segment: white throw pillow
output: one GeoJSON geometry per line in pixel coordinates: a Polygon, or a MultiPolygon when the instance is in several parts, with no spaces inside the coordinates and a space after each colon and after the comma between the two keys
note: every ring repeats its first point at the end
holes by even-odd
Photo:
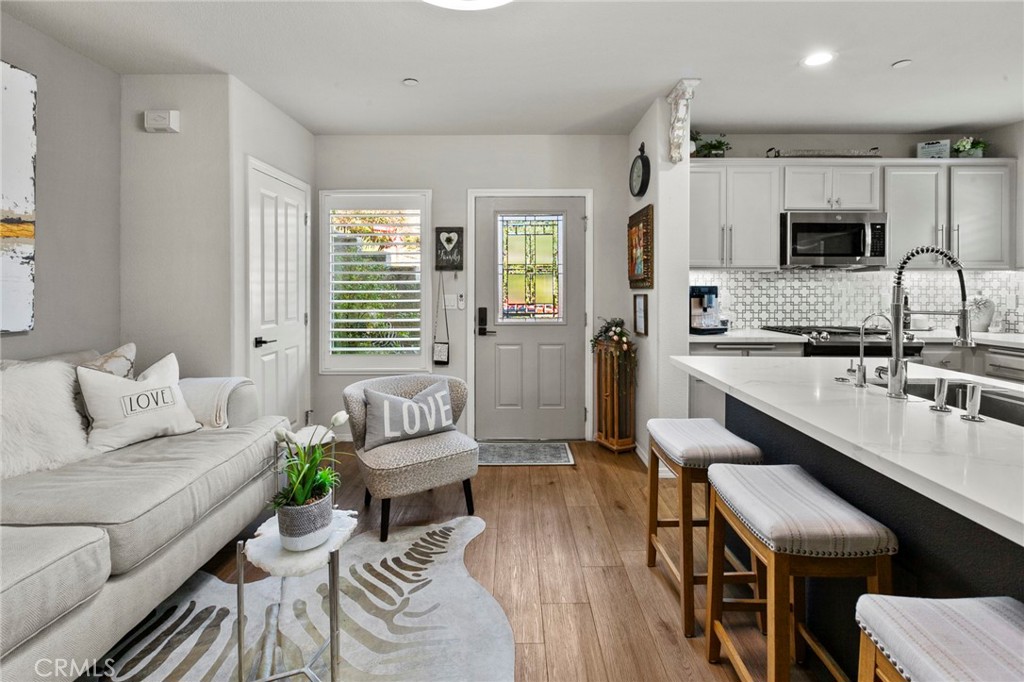
{"type": "Polygon", "coordinates": [[[0,385],[2,389],[2,402],[0,408],[0,477],[5,479],[39,470],[56,469],[66,464],[80,460],[96,453],[87,448],[86,434],[73,400],[75,370],[69,363],[58,361],[10,363],[0,371],[0,385]]]}
{"type": "Polygon", "coordinates": [[[177,435],[191,432],[200,428],[185,401],[179,386],[179,367],[174,353],[164,357],[138,376],[136,381],[84,367],[77,368],[79,381],[92,422],[92,428],[88,436],[89,445],[101,451],[110,451],[159,436],[177,435]]]}
{"type": "Polygon", "coordinates": [[[384,444],[402,440],[419,438],[431,434],[454,429],[453,413],[447,380],[440,380],[409,399],[368,389],[364,391],[366,406],[366,426],[364,450],[370,450],[384,444]]]}

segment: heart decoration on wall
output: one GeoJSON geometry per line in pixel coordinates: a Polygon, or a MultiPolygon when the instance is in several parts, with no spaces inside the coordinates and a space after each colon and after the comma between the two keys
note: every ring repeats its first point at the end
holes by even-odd
{"type": "Polygon", "coordinates": [[[450,252],[455,246],[458,240],[459,236],[456,232],[441,232],[439,235],[441,242],[445,249],[450,252]]]}

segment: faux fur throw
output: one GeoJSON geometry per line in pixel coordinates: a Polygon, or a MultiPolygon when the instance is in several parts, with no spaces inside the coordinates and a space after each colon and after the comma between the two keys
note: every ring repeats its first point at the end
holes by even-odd
{"type": "Polygon", "coordinates": [[[88,448],[80,416],[74,405],[75,368],[66,362],[48,361],[11,364],[1,370],[2,394],[0,409],[0,478],[8,478],[40,470],[55,469],[97,453],[88,448]]]}

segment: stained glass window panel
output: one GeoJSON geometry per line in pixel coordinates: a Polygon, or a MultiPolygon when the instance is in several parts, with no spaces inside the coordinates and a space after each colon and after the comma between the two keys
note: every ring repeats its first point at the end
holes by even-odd
{"type": "Polygon", "coordinates": [[[500,321],[513,322],[546,321],[560,321],[564,318],[561,303],[564,280],[563,266],[564,216],[549,214],[499,214],[497,223],[499,248],[498,259],[498,282],[500,302],[500,321]]]}

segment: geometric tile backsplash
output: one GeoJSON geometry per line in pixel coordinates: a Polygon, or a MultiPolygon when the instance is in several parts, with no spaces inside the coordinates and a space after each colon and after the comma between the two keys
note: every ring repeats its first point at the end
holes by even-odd
{"type": "MultiPolygon", "coordinates": [[[[795,325],[858,325],[869,313],[882,311],[888,314],[893,278],[893,271],[862,272],[843,270],[781,270],[775,271],[690,269],[690,285],[718,286],[722,314],[734,328],[756,328],[770,324],[795,325]]],[[[963,271],[969,300],[980,295],[992,299],[997,304],[991,331],[1001,331],[1006,310],[1017,310],[1018,319],[1024,320],[1024,271],[963,271]]],[[[904,276],[904,288],[908,292],[911,310],[954,310],[959,308],[960,297],[958,280],[954,270],[924,271],[907,270],[904,276]]],[[[932,325],[938,328],[953,328],[956,318],[936,317],[927,322],[919,318],[914,318],[914,327],[932,325]]]]}

